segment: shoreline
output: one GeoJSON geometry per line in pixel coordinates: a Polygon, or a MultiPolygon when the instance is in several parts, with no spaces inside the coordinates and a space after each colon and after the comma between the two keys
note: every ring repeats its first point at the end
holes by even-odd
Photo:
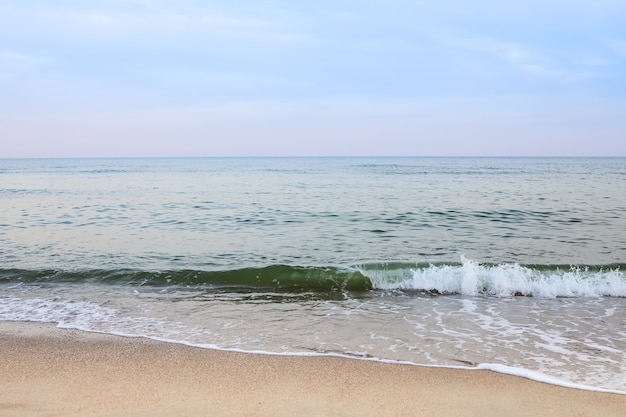
{"type": "Polygon", "coordinates": [[[215,350],[140,338],[135,338],[57,328],[54,324],[27,322],[0,322],[0,405],[0,416],[60,415],[131,416],[208,415],[253,416],[416,416],[534,416],[539,415],[564,416],[622,416],[626,406],[626,395],[563,387],[485,369],[461,369],[417,366],[329,356],[280,356],[215,350]]]}
{"type": "MultiPolygon", "coordinates": [[[[490,363],[478,363],[473,366],[453,365],[436,365],[389,359],[383,359],[371,356],[352,356],[347,354],[333,353],[280,353],[268,351],[254,351],[222,348],[210,345],[195,344],[153,337],[101,332],[80,329],[56,327],[60,330],[66,330],[97,334],[108,336],[136,339],[145,339],[161,343],[180,345],[187,347],[211,350],[220,352],[250,355],[309,358],[314,357],[324,357],[389,364],[393,365],[412,366],[437,369],[447,369],[467,371],[488,371],[521,378],[536,382],[557,386],[570,389],[602,393],[606,393],[626,396],[626,391],[584,385],[559,379],[542,373],[521,368],[511,367],[506,365],[490,363]]],[[[39,322],[26,322],[30,323],[41,323],[39,322]]]]}

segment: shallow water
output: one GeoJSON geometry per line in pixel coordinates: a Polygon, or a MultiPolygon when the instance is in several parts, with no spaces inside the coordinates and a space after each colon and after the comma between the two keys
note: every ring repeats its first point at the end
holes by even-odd
{"type": "Polygon", "coordinates": [[[626,392],[626,233],[626,159],[620,158],[231,158],[201,159],[156,159],[0,160],[0,320],[54,321],[64,327],[148,337],[214,348],[289,354],[327,354],[445,366],[503,365],[520,370],[544,374],[551,380],[626,392]]]}

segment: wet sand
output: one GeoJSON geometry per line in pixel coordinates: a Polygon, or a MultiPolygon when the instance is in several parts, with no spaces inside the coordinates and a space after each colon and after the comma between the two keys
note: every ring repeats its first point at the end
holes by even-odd
{"type": "Polygon", "coordinates": [[[567,416],[626,416],[626,395],[607,394],[560,387],[484,370],[471,371],[400,365],[327,357],[289,357],[222,352],[136,338],[128,338],[59,329],[49,324],[0,322],[0,416],[310,416],[567,416]]]}

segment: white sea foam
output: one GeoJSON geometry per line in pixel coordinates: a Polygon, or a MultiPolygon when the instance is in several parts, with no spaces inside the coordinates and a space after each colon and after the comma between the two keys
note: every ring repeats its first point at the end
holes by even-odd
{"type": "Polygon", "coordinates": [[[134,337],[144,337],[168,342],[229,351],[283,355],[308,355],[338,356],[387,362],[434,366],[490,369],[551,383],[585,389],[626,391],[624,340],[619,324],[626,304],[619,298],[585,298],[563,299],[456,296],[427,297],[379,296],[320,302],[316,300],[283,303],[230,301],[224,297],[212,299],[206,294],[177,292],[165,294],[159,289],[134,289],[124,287],[83,285],[41,288],[35,287],[13,289],[14,294],[0,294],[0,320],[52,322],[64,328],[134,337]]]}
{"type": "Polygon", "coordinates": [[[462,265],[432,265],[428,267],[412,269],[399,280],[397,271],[391,276],[384,271],[380,273],[369,271],[363,271],[372,281],[375,288],[387,290],[416,290],[433,291],[444,294],[485,295],[503,297],[518,295],[530,296],[542,298],[571,297],[599,297],[603,296],[626,297],[626,275],[618,269],[593,271],[585,268],[573,267],[567,270],[555,269],[540,270],[515,264],[483,265],[462,256],[462,265]]]}
{"type": "MultiPolygon", "coordinates": [[[[113,329],[108,330],[95,328],[87,322],[63,322],[53,319],[53,315],[44,313],[49,311],[51,304],[43,300],[33,300],[34,304],[43,303],[39,308],[34,308],[40,313],[32,315],[25,314],[27,309],[7,315],[6,308],[9,303],[0,303],[0,321],[23,321],[57,323],[57,327],[96,333],[108,334],[123,337],[141,337],[167,343],[171,343],[194,347],[230,352],[276,356],[292,356],[305,357],[326,356],[395,364],[400,364],[433,368],[441,368],[471,370],[489,370],[495,372],[517,376],[544,383],[577,389],[626,395],[626,391],[602,388],[570,382],[562,379],[549,376],[540,372],[500,364],[484,363],[474,366],[434,365],[417,363],[408,361],[380,358],[358,353],[358,354],[327,352],[304,352],[284,350],[280,352],[256,349],[226,348],[216,344],[191,342],[184,340],[113,329]]],[[[74,311],[74,308],[67,309],[55,309],[61,313],[55,317],[63,317],[70,311],[74,311]]]]}
{"type": "Polygon", "coordinates": [[[525,369],[498,364],[483,363],[478,365],[474,369],[490,370],[496,372],[517,376],[540,382],[571,388],[591,391],[621,394],[625,395],[626,391],[615,390],[598,388],[585,385],[572,383],[561,379],[552,377],[542,373],[525,369]]]}
{"type": "MultiPolygon", "coordinates": [[[[59,299],[42,299],[38,298],[28,299],[11,297],[7,298],[0,298],[0,320],[5,321],[30,321],[54,323],[62,324],[67,323],[72,323],[76,328],[83,324],[105,321],[110,321],[115,314],[113,309],[106,308],[90,302],[61,300],[59,299]]],[[[88,328],[91,326],[84,326],[88,328]]]]}

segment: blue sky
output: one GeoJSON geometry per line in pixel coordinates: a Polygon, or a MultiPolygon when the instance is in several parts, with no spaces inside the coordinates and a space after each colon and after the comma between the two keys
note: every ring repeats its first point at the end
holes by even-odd
{"type": "Polygon", "coordinates": [[[516,1],[400,1],[176,1],[160,0],[62,1],[0,0],[0,157],[308,155],[626,155],[626,0],[516,1]]]}

